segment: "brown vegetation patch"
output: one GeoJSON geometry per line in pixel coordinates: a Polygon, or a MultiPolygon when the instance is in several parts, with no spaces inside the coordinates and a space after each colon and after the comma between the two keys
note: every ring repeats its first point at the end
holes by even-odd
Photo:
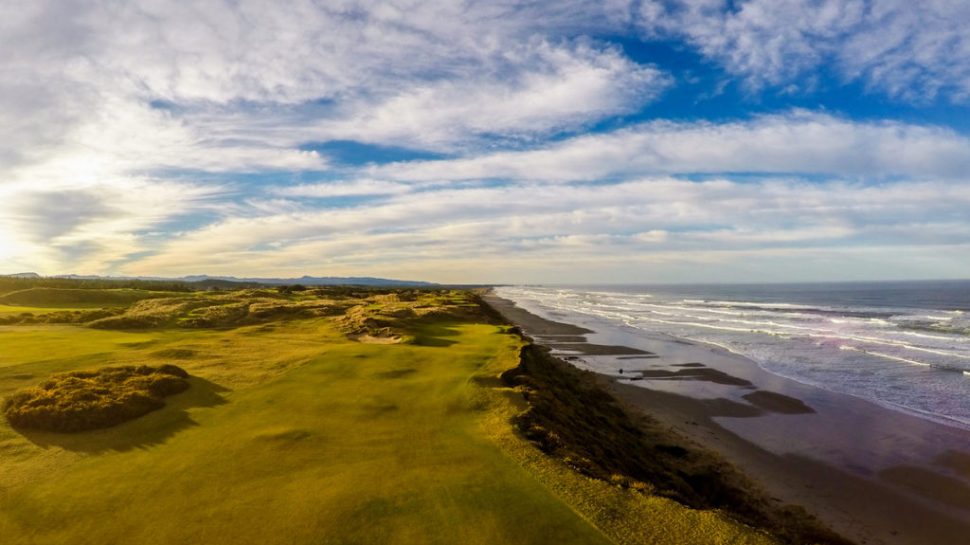
{"type": "Polygon", "coordinates": [[[22,390],[7,398],[3,407],[4,415],[13,427],[58,432],[76,432],[113,426],[141,416],[164,406],[163,398],[186,390],[189,386],[187,373],[175,365],[163,365],[159,367],[139,366],[107,367],[91,371],[81,371],[54,375],[38,386],[22,390]]]}

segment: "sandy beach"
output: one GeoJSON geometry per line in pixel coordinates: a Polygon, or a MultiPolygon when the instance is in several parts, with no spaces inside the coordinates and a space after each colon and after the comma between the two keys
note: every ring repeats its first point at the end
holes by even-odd
{"type": "Polygon", "coordinates": [[[520,307],[509,301],[490,294],[486,301],[540,344],[550,347],[555,355],[577,367],[597,373],[601,384],[632,412],[652,417],[707,449],[715,451],[757,483],[776,502],[802,506],[834,530],[859,544],[914,545],[945,545],[965,543],[970,531],[970,432],[879,406],[861,399],[809,386],[764,371],[755,362],[714,346],[611,328],[588,316],[541,314],[540,310],[520,307]]]}

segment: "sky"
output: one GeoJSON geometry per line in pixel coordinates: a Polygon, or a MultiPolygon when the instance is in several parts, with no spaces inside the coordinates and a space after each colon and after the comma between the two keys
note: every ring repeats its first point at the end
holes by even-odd
{"type": "Polygon", "coordinates": [[[756,282],[970,278],[970,2],[963,0],[822,0],[388,1],[152,0],[0,0],[0,273],[142,275],[373,276],[455,283],[605,283],[756,282]]]}

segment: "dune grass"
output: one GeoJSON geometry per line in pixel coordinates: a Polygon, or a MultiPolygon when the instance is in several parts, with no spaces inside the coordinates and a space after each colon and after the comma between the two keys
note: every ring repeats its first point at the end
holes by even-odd
{"type": "Polygon", "coordinates": [[[432,295],[418,307],[455,296],[468,314],[443,313],[408,322],[408,342],[387,345],[355,342],[333,317],[291,318],[235,328],[185,329],[169,326],[139,331],[100,330],[76,326],[0,326],[0,397],[52,374],[105,365],[175,364],[192,374],[187,392],[167,398],[165,407],[115,427],[74,434],[17,431],[0,421],[0,533],[5,544],[71,544],[374,543],[514,543],[771,543],[767,537],[710,512],[693,511],[666,499],[650,497],[583,477],[543,454],[515,433],[509,419],[521,408],[519,395],[503,385],[497,376],[517,365],[521,339],[473,314],[474,305],[458,296],[432,295]]]}
{"type": "Polygon", "coordinates": [[[156,367],[138,366],[106,367],[98,369],[55,374],[37,386],[26,388],[8,396],[3,405],[3,415],[14,428],[63,432],[77,432],[108,427],[139,417],[164,406],[164,397],[183,392],[189,388],[188,375],[182,368],[169,364],[156,367]]]}

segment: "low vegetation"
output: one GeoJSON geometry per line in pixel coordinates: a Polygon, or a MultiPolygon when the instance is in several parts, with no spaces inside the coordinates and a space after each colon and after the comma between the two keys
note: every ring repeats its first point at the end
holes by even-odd
{"type": "Polygon", "coordinates": [[[187,372],[175,365],[163,365],[159,367],[141,366],[107,367],[91,371],[78,371],[54,375],[38,386],[19,391],[5,400],[3,410],[6,419],[14,428],[59,432],[77,432],[113,426],[141,416],[164,406],[163,398],[189,389],[187,372]]]}
{"type": "Polygon", "coordinates": [[[351,339],[363,342],[382,344],[428,342],[428,337],[419,333],[446,319],[458,320],[483,319],[475,300],[467,293],[456,291],[400,290],[392,293],[378,293],[370,296],[363,302],[348,309],[338,320],[339,326],[351,339]]]}

